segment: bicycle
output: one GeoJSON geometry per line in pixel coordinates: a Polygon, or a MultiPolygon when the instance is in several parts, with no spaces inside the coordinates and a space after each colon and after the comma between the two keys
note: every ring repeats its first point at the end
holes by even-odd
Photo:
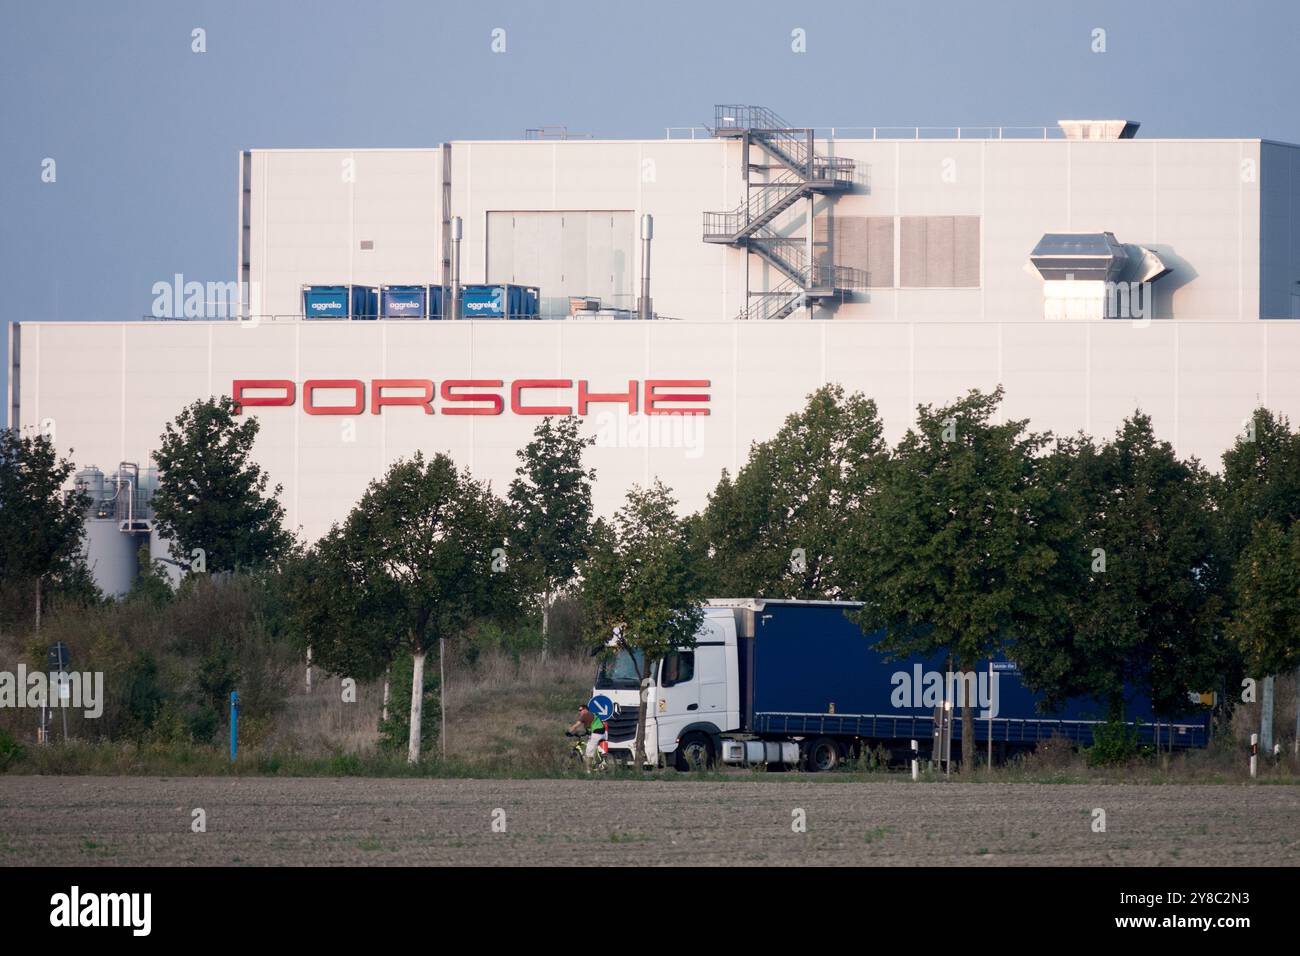
{"type": "MultiPolygon", "coordinates": [[[[586,769],[586,741],[590,734],[572,733],[566,731],[566,737],[577,738],[568,753],[569,766],[586,769]]],[[[608,748],[608,741],[602,739],[591,761],[591,770],[603,772],[609,769],[608,748]]]]}

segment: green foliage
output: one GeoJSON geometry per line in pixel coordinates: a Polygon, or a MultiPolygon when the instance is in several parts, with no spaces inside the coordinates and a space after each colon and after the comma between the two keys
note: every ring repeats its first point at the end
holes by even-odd
{"type": "Polygon", "coordinates": [[[1096,726],[1094,733],[1094,743],[1086,751],[1088,766],[1112,766],[1125,764],[1141,754],[1137,728],[1128,724],[1121,720],[1116,719],[1096,726]]]}
{"type": "Polygon", "coordinates": [[[1300,521],[1294,522],[1286,532],[1273,521],[1260,521],[1256,526],[1234,569],[1232,588],[1234,611],[1228,625],[1228,635],[1244,655],[1247,666],[1256,674],[1278,674],[1300,667],[1300,521]]]}
{"type": "MultiPolygon", "coordinates": [[[[418,453],[411,459],[395,462],[382,480],[373,481],[341,527],[335,526],[304,558],[291,562],[287,573],[296,626],[317,660],[326,670],[360,679],[374,679],[402,653],[422,654],[437,646],[440,639],[455,640],[481,618],[510,620],[519,616],[521,584],[518,572],[499,560],[510,530],[506,509],[486,485],[457,470],[451,459],[441,453],[428,460],[418,453]]],[[[411,747],[419,750],[418,728],[412,728],[411,747]]]]}
{"type": "MultiPolygon", "coordinates": [[[[619,647],[629,653],[641,651],[640,679],[648,678],[655,662],[675,648],[694,645],[694,636],[703,618],[703,584],[691,555],[685,523],[675,516],[676,501],[658,480],[649,490],[634,486],[611,522],[597,521],[590,558],[585,567],[582,595],[587,612],[589,640],[598,647],[617,634],[619,647]]],[[[638,757],[644,757],[644,703],[639,712],[636,746],[638,757]]]]}
{"type": "Polygon", "coordinates": [[[194,550],[202,549],[207,572],[257,568],[283,557],[292,545],[292,538],[283,528],[284,510],[277,498],[282,489],[278,484],[267,496],[268,476],[252,458],[252,448],[260,426],[255,417],[238,422],[239,410],[232,398],[224,396],[193,402],[167,425],[154,456],[159,472],[159,485],[151,500],[155,521],[161,534],[172,542],[172,555],[185,569],[190,567],[194,550]]]}
{"type": "MultiPolygon", "coordinates": [[[[243,716],[249,720],[266,718],[283,706],[288,686],[288,669],[298,654],[275,624],[278,619],[274,590],[242,574],[221,585],[206,575],[194,575],[169,603],[160,607],[129,600],[57,608],[45,618],[40,638],[27,640],[22,657],[29,667],[44,665],[47,646],[59,640],[68,645],[75,670],[104,673],[102,717],[90,720],[75,708],[68,713],[70,737],[88,741],[181,742],[214,740],[228,722],[228,689],[233,681],[240,694],[243,716]]],[[[13,711],[0,710],[0,725],[16,731],[13,711]]]]}
{"type": "Polygon", "coordinates": [[[519,571],[530,592],[540,595],[548,610],[550,596],[565,589],[575,577],[578,564],[585,558],[591,535],[593,471],[582,468],[583,452],[595,439],[580,437],[578,419],[570,416],[555,421],[548,415],[535,429],[533,439],[517,453],[520,463],[507,495],[510,517],[510,559],[519,565],[519,571]]]}
{"type": "Polygon", "coordinates": [[[774,438],[751,446],[748,460],[733,479],[724,471],[704,510],[689,526],[711,594],[807,598],[853,597],[853,583],[843,574],[851,559],[850,529],[876,490],[880,470],[888,456],[875,403],[857,392],[846,397],[840,385],[827,385],[811,394],[803,411],[788,416],[774,438]]]}
{"type": "Polygon", "coordinates": [[[136,737],[142,736],[152,728],[167,696],[159,680],[159,668],[154,655],[142,650],[128,665],[125,678],[126,689],[125,712],[127,723],[136,737]]]}
{"type": "Polygon", "coordinates": [[[532,622],[508,625],[490,619],[477,621],[466,635],[462,643],[460,659],[468,663],[475,663],[484,653],[501,652],[511,657],[517,663],[524,654],[543,650],[542,635],[532,622]]]}
{"type": "Polygon", "coordinates": [[[10,767],[22,761],[25,755],[24,749],[8,731],[0,728],[0,774],[10,767]]]}
{"type": "Polygon", "coordinates": [[[1292,430],[1286,417],[1274,414],[1261,406],[1251,415],[1249,432],[1238,436],[1232,447],[1222,455],[1222,476],[1215,484],[1215,497],[1221,516],[1228,557],[1240,554],[1247,547],[1257,522],[1270,520],[1285,530],[1300,518],[1300,432],[1292,430]]]}
{"type": "MultiPolygon", "coordinates": [[[[1223,474],[1214,487],[1223,542],[1222,557],[1231,581],[1226,594],[1229,616],[1228,633],[1233,649],[1243,657],[1243,663],[1258,675],[1279,673],[1300,665],[1300,536],[1300,431],[1293,431],[1287,419],[1260,408],[1253,413],[1248,429],[1223,456],[1223,474]]],[[[1234,685],[1240,673],[1231,674],[1234,685]]]]}
{"type": "MultiPolygon", "coordinates": [[[[1038,455],[1047,445],[1047,437],[1029,432],[1024,421],[997,422],[1002,388],[988,395],[975,390],[947,407],[919,406],[916,426],[908,431],[880,475],[880,491],[854,522],[852,557],[846,560],[846,576],[856,581],[865,606],[857,618],[865,629],[883,629],[882,649],[900,655],[945,653],[959,670],[971,671],[979,660],[1014,641],[1053,634],[1062,570],[1057,557],[1069,528],[1060,491],[1039,466],[1038,455]]],[[[963,702],[963,740],[973,740],[973,701],[963,702]]],[[[962,751],[963,763],[972,767],[976,754],[962,751]]]]}
{"type": "Polygon", "coordinates": [[[917,425],[905,435],[883,473],[877,501],[859,515],[853,573],[866,604],[860,618],[865,627],[885,629],[884,648],[901,654],[945,652],[963,669],[969,669],[983,656],[995,652],[1014,636],[1048,629],[1051,621],[1051,602],[1057,574],[1057,548],[1064,534],[1063,505],[1053,484],[1043,480],[1035,458],[1048,439],[1027,431],[1025,421],[995,422],[1001,391],[987,395],[976,391],[946,408],[919,407],[917,425]]]}
{"type": "Polygon", "coordinates": [[[213,646],[199,661],[196,676],[196,688],[201,703],[205,704],[215,711],[226,706],[232,692],[237,689],[238,677],[236,666],[230,648],[223,646],[213,646]]]}
{"type": "MultiPolygon", "coordinates": [[[[406,751],[410,738],[410,705],[412,692],[413,660],[409,653],[403,653],[394,662],[389,672],[390,690],[389,719],[379,721],[379,744],[381,751],[394,754],[406,751]]],[[[438,739],[440,726],[438,707],[439,701],[439,687],[436,662],[434,668],[427,668],[424,677],[424,691],[420,740],[422,755],[432,751],[438,739]]]]}
{"type": "Polygon", "coordinates": [[[1197,463],[1178,460],[1170,444],[1156,440],[1149,417],[1137,412],[1122,424],[1114,439],[1099,448],[1084,440],[1062,450],[1055,462],[1057,480],[1070,498],[1074,525],[1072,541],[1065,553],[1075,575],[1059,596],[1065,615],[1064,628],[1015,649],[1029,685],[1046,692],[1050,702],[1082,694],[1107,702],[1113,717],[1123,708],[1125,684],[1150,697],[1157,714],[1171,716],[1188,710],[1188,693],[1216,686],[1215,676],[1224,663],[1218,624],[1223,604],[1207,476],[1197,463]]]}
{"type": "Polygon", "coordinates": [[[45,435],[23,437],[17,429],[0,429],[0,581],[6,582],[6,589],[22,582],[32,596],[33,607],[38,580],[42,589],[70,586],[72,590],[89,591],[88,597],[95,597],[80,551],[85,513],[90,498],[82,493],[65,494],[62,489],[75,467],[68,459],[59,459],[53,444],[45,435]]]}
{"type": "Polygon", "coordinates": [[[142,603],[155,608],[163,607],[173,600],[174,594],[165,566],[162,562],[151,558],[148,544],[142,544],[137,553],[137,564],[139,572],[131,590],[127,596],[127,600],[142,603]]]}

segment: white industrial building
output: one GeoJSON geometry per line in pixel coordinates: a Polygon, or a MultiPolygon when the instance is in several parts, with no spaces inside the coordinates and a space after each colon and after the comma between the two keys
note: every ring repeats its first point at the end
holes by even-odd
{"type": "Polygon", "coordinates": [[[11,325],[10,423],[49,428],[79,466],[147,465],[165,423],[194,398],[238,392],[263,425],[256,454],[283,491],[291,525],[312,541],[337,520],[390,461],[417,450],[446,451],[502,491],[514,474],[515,454],[545,410],[581,413],[599,442],[591,453],[599,511],[612,511],[631,483],[662,477],[690,510],[818,385],[834,381],[876,399],[892,440],[911,423],[917,403],[946,403],[970,388],[1006,387],[1005,415],[1029,418],[1036,429],[1108,435],[1139,406],[1179,451],[1214,465],[1259,403],[1300,419],[1300,230],[1300,147],[1257,140],[1142,140],[1125,121],[1066,122],[1047,130],[802,130],[757,107],[718,107],[714,128],[647,140],[538,139],[460,142],[413,150],[252,150],[240,154],[237,245],[240,318],[11,325]],[[304,318],[304,287],[462,287],[510,284],[537,288],[539,321],[468,320],[450,311],[441,320],[304,318]],[[648,296],[643,296],[643,216],[653,217],[648,296]]]}

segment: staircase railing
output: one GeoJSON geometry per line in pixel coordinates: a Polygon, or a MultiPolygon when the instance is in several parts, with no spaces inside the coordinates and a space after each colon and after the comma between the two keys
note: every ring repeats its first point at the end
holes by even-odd
{"type": "Polygon", "coordinates": [[[804,178],[794,171],[787,170],[760,188],[734,211],[704,212],[704,237],[706,241],[717,240],[735,241],[768,223],[802,196],[807,188],[804,178]]]}
{"type": "Polygon", "coordinates": [[[785,275],[799,283],[805,289],[819,289],[843,291],[866,290],[870,279],[866,270],[824,262],[814,261],[810,271],[805,239],[801,237],[782,237],[767,228],[755,232],[749,245],[750,250],[766,260],[785,275]]]}
{"type": "Polygon", "coordinates": [[[784,318],[804,303],[805,294],[803,288],[790,278],[765,293],[754,294],[757,301],[749,304],[736,318],[743,320],[771,320],[784,318]]]}
{"type": "Polygon", "coordinates": [[[770,292],[757,294],[757,304],[748,305],[738,318],[751,319],[783,318],[812,298],[821,301],[867,287],[868,277],[864,270],[811,261],[805,240],[781,236],[767,226],[781,213],[805,196],[852,186],[855,168],[853,159],[816,155],[812,129],[793,127],[769,108],[758,106],[726,104],[715,106],[713,134],[717,136],[746,136],[785,168],[766,183],[750,183],[751,193],[745,202],[732,211],[704,213],[704,241],[742,245],[768,262],[787,278],[770,292]]]}

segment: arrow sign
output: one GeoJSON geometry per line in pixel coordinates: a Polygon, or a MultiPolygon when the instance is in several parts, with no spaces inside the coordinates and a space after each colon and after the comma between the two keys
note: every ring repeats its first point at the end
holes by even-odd
{"type": "Polygon", "coordinates": [[[60,641],[49,647],[47,658],[49,671],[53,673],[61,673],[67,671],[70,663],[70,654],[67,645],[60,641]]]}

